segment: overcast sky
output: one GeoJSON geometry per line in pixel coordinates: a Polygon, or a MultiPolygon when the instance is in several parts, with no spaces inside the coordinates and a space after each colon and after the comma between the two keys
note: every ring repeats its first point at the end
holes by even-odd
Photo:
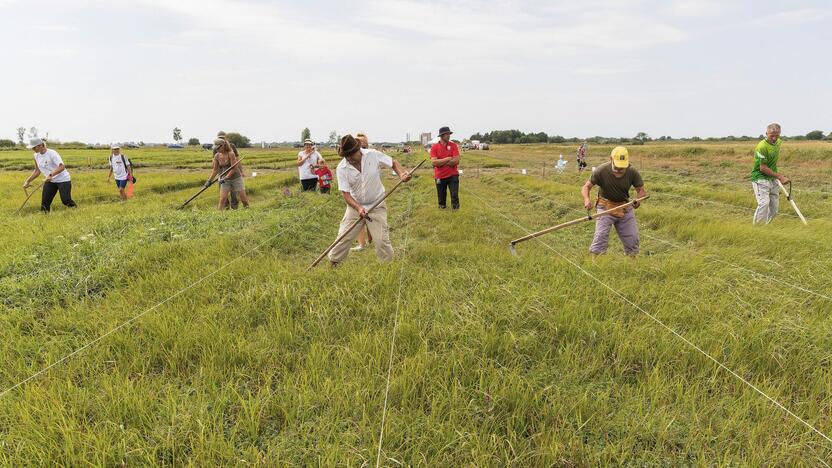
{"type": "Polygon", "coordinates": [[[606,0],[562,1],[413,1],[117,0],[0,0],[0,40],[3,64],[0,81],[0,138],[16,139],[15,128],[36,126],[53,139],[95,142],[127,141],[170,142],[173,126],[181,127],[185,138],[211,139],[217,130],[238,131],[257,141],[297,140],[306,125],[316,139],[325,140],[332,129],[342,133],[364,131],[375,141],[397,141],[448,125],[461,137],[477,131],[514,128],[570,136],[632,136],[642,130],[653,136],[759,135],[770,121],[780,121],[787,136],[815,130],[832,131],[832,27],[832,3],[828,0],[761,1],[699,0],[674,1],[606,0]]]}

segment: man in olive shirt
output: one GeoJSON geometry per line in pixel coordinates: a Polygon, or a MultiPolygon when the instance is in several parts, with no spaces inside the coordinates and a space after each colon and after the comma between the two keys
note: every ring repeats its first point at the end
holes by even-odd
{"type": "MultiPolygon", "coordinates": [[[[595,207],[598,212],[609,210],[628,202],[630,188],[635,187],[638,199],[647,196],[643,181],[637,170],[630,165],[628,150],[623,147],[616,147],[611,154],[611,161],[600,166],[594,171],[589,179],[581,189],[585,207],[588,211],[595,207]],[[599,186],[598,200],[593,204],[590,198],[590,191],[595,184],[599,186]]],[[[634,213],[634,208],[638,208],[639,204],[637,201],[634,205],[601,217],[597,218],[595,233],[590,249],[590,253],[597,255],[607,252],[610,230],[614,226],[627,254],[633,256],[638,254],[640,245],[637,223],[634,213]]]]}
{"type": "Polygon", "coordinates": [[[769,224],[777,214],[779,209],[779,187],[777,180],[784,184],[788,183],[789,179],[778,172],[777,166],[781,145],[780,135],[781,131],[780,124],[772,123],[766,128],[766,138],[759,142],[755,149],[754,164],[751,175],[751,179],[754,192],[758,205],[753,218],[753,224],[769,224]]]}

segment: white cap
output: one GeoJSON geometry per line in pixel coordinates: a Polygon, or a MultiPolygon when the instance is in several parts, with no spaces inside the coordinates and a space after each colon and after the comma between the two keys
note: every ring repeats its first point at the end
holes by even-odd
{"type": "Polygon", "coordinates": [[[44,143],[42,139],[37,137],[35,138],[30,139],[29,145],[26,148],[31,149],[44,143]]]}
{"type": "Polygon", "coordinates": [[[120,149],[120,145],[118,143],[115,143],[111,144],[111,149],[120,149]]]}
{"type": "Polygon", "coordinates": [[[313,143],[311,139],[305,139],[304,141],[304,145],[308,144],[313,145],[313,143]]]}

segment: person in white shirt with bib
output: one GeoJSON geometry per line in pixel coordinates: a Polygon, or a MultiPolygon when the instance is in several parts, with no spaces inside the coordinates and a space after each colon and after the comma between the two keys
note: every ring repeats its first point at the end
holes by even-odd
{"type": "Polygon", "coordinates": [[[319,152],[314,149],[313,143],[310,139],[304,140],[304,150],[298,153],[297,164],[299,172],[299,177],[302,187],[302,191],[316,191],[318,183],[318,177],[313,171],[313,167],[324,161],[319,152]]]}
{"type": "Polygon", "coordinates": [[[126,201],[128,197],[126,191],[128,183],[133,180],[132,169],[132,165],[129,159],[120,152],[120,145],[111,145],[112,153],[109,159],[110,167],[110,171],[108,175],[108,183],[111,176],[114,176],[117,188],[119,189],[119,194],[122,201],[126,201]]]}
{"type": "MultiPolygon", "coordinates": [[[[381,167],[392,168],[403,182],[407,182],[411,177],[399,163],[386,154],[370,149],[362,149],[360,143],[351,135],[346,135],[340,140],[339,153],[342,158],[336,169],[338,187],[344,197],[347,207],[339,229],[338,238],[358,219],[363,218],[373,238],[377,256],[380,261],[391,261],[393,257],[393,250],[389,235],[386,204],[383,202],[368,215],[367,210],[384,197],[386,192],[381,179],[381,167]]],[[[348,256],[352,243],[364,227],[360,225],[354,228],[333,247],[329,254],[331,265],[336,266],[348,256]]]]}
{"type": "Polygon", "coordinates": [[[24,189],[28,188],[33,180],[41,174],[45,174],[45,181],[43,185],[41,205],[41,211],[49,214],[55,195],[59,193],[62,203],[66,206],[72,208],[76,207],[76,203],[71,198],[71,179],[62,159],[56,151],[47,148],[45,141],[40,138],[33,138],[27,147],[34,151],[35,168],[32,173],[23,184],[24,189]]]}

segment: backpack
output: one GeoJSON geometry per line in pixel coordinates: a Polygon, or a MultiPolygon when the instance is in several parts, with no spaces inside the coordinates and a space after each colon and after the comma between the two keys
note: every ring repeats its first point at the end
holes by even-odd
{"type": "MultiPolygon", "coordinates": [[[[120,156],[124,165],[125,169],[126,170],[127,170],[128,164],[123,154],[118,155],[120,156]]],[[[137,180],[135,176],[133,174],[131,182],[135,184],[136,180],[137,180]]],[[[131,168],[132,169],[132,162],[130,165],[131,168]]],[[[130,173],[133,173],[133,171],[131,170],[130,173]]]]}

